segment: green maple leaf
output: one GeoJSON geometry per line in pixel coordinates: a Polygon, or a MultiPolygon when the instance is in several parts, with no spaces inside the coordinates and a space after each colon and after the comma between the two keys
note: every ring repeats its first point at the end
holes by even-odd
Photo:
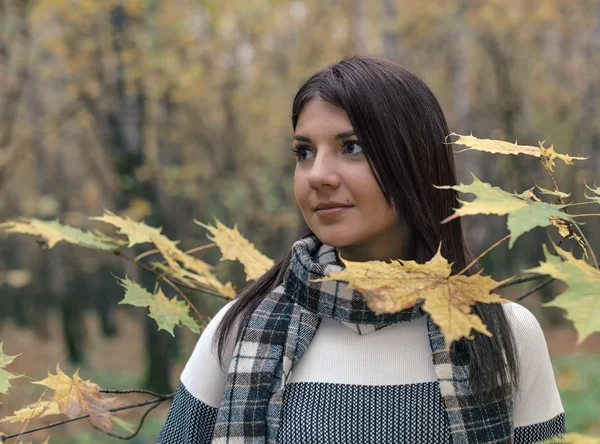
{"type": "Polygon", "coordinates": [[[6,394],[8,390],[11,386],[10,381],[12,379],[20,378],[22,375],[17,375],[13,373],[6,371],[5,367],[13,362],[15,358],[20,355],[10,356],[5,354],[2,347],[4,343],[0,342],[0,393],[6,394]]]}
{"type": "Polygon", "coordinates": [[[544,243],[545,262],[541,262],[539,266],[523,271],[549,275],[564,282],[568,287],[563,293],[544,305],[562,308],[567,312],[565,317],[572,321],[578,333],[580,343],[595,331],[600,331],[600,271],[589,265],[584,261],[576,258],[570,253],[553,244],[558,256],[549,254],[547,247],[544,243]]]}
{"type": "Polygon", "coordinates": [[[127,278],[119,279],[120,283],[126,290],[124,298],[118,304],[128,304],[140,307],[149,307],[149,316],[157,322],[159,329],[163,329],[174,335],[173,330],[175,326],[185,325],[191,330],[196,333],[200,333],[200,326],[189,316],[189,308],[186,302],[178,300],[175,296],[169,300],[160,289],[156,295],[154,295],[135,282],[127,278]]]}
{"type": "Polygon", "coordinates": [[[440,189],[454,189],[461,192],[475,194],[476,198],[470,202],[458,200],[462,205],[459,209],[454,209],[455,213],[445,219],[441,223],[448,222],[458,217],[480,214],[508,215],[507,226],[512,235],[509,241],[509,249],[513,246],[519,236],[536,227],[543,227],[552,225],[551,216],[565,220],[570,221],[569,215],[561,211],[562,206],[542,202],[535,196],[531,190],[527,190],[520,194],[507,192],[498,187],[494,187],[488,183],[481,181],[472,173],[474,181],[470,184],[463,184],[451,186],[434,186],[440,189]]]}

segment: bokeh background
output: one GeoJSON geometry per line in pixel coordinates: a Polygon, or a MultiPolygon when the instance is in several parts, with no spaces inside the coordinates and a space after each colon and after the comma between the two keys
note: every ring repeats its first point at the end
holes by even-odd
{"type": "MultiPolygon", "coordinates": [[[[391,58],[424,79],[439,98],[453,132],[535,145],[543,139],[560,153],[590,157],[574,166],[557,165],[556,182],[575,201],[582,201],[586,184],[600,183],[600,2],[596,0],[330,0],[0,0],[0,222],[22,216],[51,219],[84,228],[108,230],[108,226],[87,219],[108,210],[160,227],[185,250],[207,243],[204,230],[192,221],[212,222],[214,217],[239,230],[273,259],[289,247],[302,221],[292,193],[291,101],[301,82],[322,66],[354,53],[391,58]]],[[[153,280],[134,266],[106,253],[60,244],[51,250],[41,250],[32,237],[0,233],[0,340],[8,354],[24,353],[9,368],[40,380],[59,363],[68,374],[81,367],[80,374],[106,388],[148,387],[164,393],[171,392],[198,336],[178,329],[175,338],[158,330],[144,309],[117,305],[123,294],[114,277],[127,275],[152,288],[153,280]]],[[[596,334],[577,346],[575,331],[559,310],[540,306],[562,289],[557,282],[522,301],[543,324],[570,430],[600,435],[600,335],[596,334]]],[[[534,185],[553,187],[537,159],[467,152],[456,154],[460,181],[470,183],[470,173],[508,191],[522,191],[534,185]]],[[[506,241],[481,261],[489,273],[500,280],[542,260],[542,243],[559,239],[556,228],[528,232],[509,252],[506,241]]],[[[471,248],[478,254],[506,234],[505,217],[479,216],[465,219],[471,248]]],[[[52,430],[52,443],[111,443],[120,441],[102,436],[82,422],[52,430]]],[[[0,418],[37,399],[42,391],[21,378],[0,402],[0,418]]],[[[243,277],[239,265],[219,261],[219,252],[208,250],[200,257],[217,265],[218,275],[242,289],[243,277]]],[[[168,404],[153,412],[135,443],[153,442],[165,418],[168,404]]],[[[208,295],[190,294],[196,306],[207,315],[213,315],[224,303],[208,295]]],[[[597,220],[589,218],[583,231],[599,256],[600,234],[597,220]]],[[[522,284],[503,293],[513,300],[536,284],[522,284]]],[[[562,245],[580,258],[583,253],[571,239],[562,245]]],[[[40,443],[50,434],[46,431],[29,436],[40,443]]],[[[1,425],[4,432],[18,431],[22,425],[1,425]]],[[[133,411],[124,416],[134,423],[142,412],[133,411]]],[[[584,212],[598,212],[597,205],[589,205],[584,212]]]]}

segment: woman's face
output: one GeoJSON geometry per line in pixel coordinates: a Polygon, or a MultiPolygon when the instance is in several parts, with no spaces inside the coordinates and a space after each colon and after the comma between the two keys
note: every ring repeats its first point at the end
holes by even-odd
{"type": "Polygon", "coordinates": [[[294,137],[294,148],[297,158],[294,180],[294,191],[297,202],[307,224],[313,232],[323,243],[336,247],[343,258],[353,261],[407,259],[411,236],[410,230],[398,215],[387,203],[375,179],[345,111],[320,99],[314,99],[309,101],[299,116],[294,137]]]}

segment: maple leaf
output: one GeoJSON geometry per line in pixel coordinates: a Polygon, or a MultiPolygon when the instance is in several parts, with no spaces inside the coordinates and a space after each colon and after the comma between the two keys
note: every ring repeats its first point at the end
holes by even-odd
{"type": "Polygon", "coordinates": [[[355,262],[344,260],[345,268],[338,272],[332,272],[329,277],[317,280],[315,282],[334,280],[346,281],[349,287],[361,292],[366,299],[368,307],[377,314],[395,313],[411,306],[419,299],[423,300],[423,310],[429,313],[434,323],[438,325],[448,347],[452,342],[469,336],[472,329],[491,337],[491,334],[481,319],[471,312],[471,306],[477,302],[488,303],[504,303],[509,302],[489,292],[500,284],[490,277],[477,274],[471,276],[459,275],[451,276],[451,266],[441,254],[441,243],[436,254],[430,261],[423,264],[408,260],[394,261],[388,263],[379,261],[355,262]]]}
{"type": "Polygon", "coordinates": [[[537,442],[537,444],[600,444],[600,437],[591,436],[573,432],[562,435],[563,436],[551,438],[550,439],[537,442]]]}
{"type": "Polygon", "coordinates": [[[170,277],[174,278],[181,283],[193,288],[198,288],[198,284],[205,287],[210,287],[214,289],[223,296],[230,298],[234,298],[236,294],[235,290],[230,282],[223,284],[211,273],[207,273],[203,275],[191,272],[179,266],[166,265],[159,262],[152,262],[151,264],[153,268],[163,271],[170,277]]]}
{"type": "Polygon", "coordinates": [[[91,217],[90,220],[95,220],[104,222],[112,225],[118,228],[117,232],[127,236],[129,241],[128,248],[138,244],[154,242],[152,238],[161,236],[162,227],[156,228],[147,225],[143,222],[137,222],[130,219],[121,217],[105,209],[105,214],[101,217],[91,217]]]}
{"type": "Polygon", "coordinates": [[[482,182],[472,173],[474,181],[469,185],[464,184],[449,186],[434,186],[440,189],[454,189],[461,192],[475,194],[476,198],[471,202],[457,200],[463,205],[458,209],[454,209],[455,213],[445,219],[440,223],[446,223],[458,217],[479,214],[487,214],[508,215],[507,226],[512,235],[509,241],[509,249],[513,246],[519,236],[536,227],[544,227],[552,224],[551,216],[570,222],[569,215],[560,210],[564,207],[539,201],[530,189],[519,194],[507,192],[498,187],[494,187],[488,183],[482,182]]]}
{"type": "Polygon", "coordinates": [[[467,148],[456,153],[471,150],[482,151],[492,153],[517,155],[518,154],[524,154],[536,157],[541,158],[544,164],[550,171],[554,171],[553,168],[555,164],[553,159],[558,158],[562,160],[567,164],[573,164],[573,160],[585,160],[589,157],[572,157],[566,154],[559,154],[554,151],[553,145],[548,148],[543,147],[544,141],[539,142],[539,147],[524,145],[497,140],[489,139],[480,139],[471,135],[467,136],[457,134],[453,132],[448,136],[457,136],[458,140],[454,141],[453,144],[466,146],[467,148]]]}
{"type": "Polygon", "coordinates": [[[163,329],[174,335],[173,330],[174,326],[184,325],[196,333],[200,333],[200,326],[189,316],[189,308],[186,302],[179,300],[175,297],[169,300],[160,289],[156,295],[152,294],[135,282],[130,280],[126,277],[125,279],[119,279],[120,283],[126,290],[124,298],[118,304],[128,304],[140,307],[149,307],[149,316],[157,322],[159,329],[163,329]]]}
{"type": "Polygon", "coordinates": [[[194,222],[209,230],[212,235],[207,237],[217,244],[222,254],[222,260],[237,260],[243,265],[248,280],[256,279],[261,276],[273,266],[273,261],[257,250],[254,245],[241,235],[236,224],[233,229],[228,228],[217,219],[215,227],[194,220],[194,222]]]}
{"type": "Polygon", "coordinates": [[[149,226],[142,222],[137,222],[130,219],[120,217],[105,209],[105,214],[101,217],[95,217],[90,219],[101,221],[112,225],[118,228],[118,233],[128,236],[129,247],[143,243],[154,243],[167,262],[168,267],[158,266],[173,277],[184,276],[188,279],[186,284],[197,288],[198,285],[212,288],[224,296],[232,298],[236,295],[231,283],[223,284],[212,274],[213,267],[205,262],[180,250],[177,246],[179,242],[170,239],[162,233],[162,228],[156,228],[149,226]]]}
{"type": "Polygon", "coordinates": [[[587,199],[597,202],[600,204],[600,187],[595,187],[593,188],[589,186],[586,184],[585,186],[597,196],[588,196],[586,192],[586,194],[584,194],[587,199]]]}
{"type": "Polygon", "coordinates": [[[17,375],[6,370],[5,371],[5,367],[13,362],[16,357],[21,356],[19,355],[9,356],[4,353],[3,348],[3,344],[4,343],[0,342],[0,393],[6,394],[8,390],[11,386],[10,381],[12,379],[16,379],[21,377],[21,375],[17,375]]]}
{"type": "Polygon", "coordinates": [[[565,198],[569,197],[571,193],[565,193],[559,190],[550,190],[540,187],[536,185],[536,186],[540,191],[543,194],[552,195],[561,198],[565,198]]]}
{"type": "Polygon", "coordinates": [[[549,275],[564,282],[568,286],[566,290],[550,302],[545,303],[544,306],[558,307],[566,310],[566,318],[572,321],[578,333],[580,343],[595,331],[600,331],[600,271],[589,265],[583,260],[575,258],[572,253],[564,250],[552,243],[558,255],[551,255],[544,243],[543,248],[546,262],[540,262],[539,266],[523,271],[549,275]]]}
{"type": "Polygon", "coordinates": [[[92,232],[86,232],[74,227],[67,225],[62,225],[58,220],[50,221],[45,221],[37,219],[24,219],[21,221],[10,221],[0,224],[0,228],[5,228],[7,232],[27,234],[41,237],[44,241],[44,245],[50,248],[54,247],[58,242],[62,241],[88,248],[110,251],[114,250],[122,243],[119,239],[115,239],[105,236],[100,236],[92,232]]]}
{"type": "Polygon", "coordinates": [[[100,392],[100,387],[89,380],[85,381],[78,375],[78,369],[75,373],[72,379],[62,371],[57,363],[57,374],[55,375],[49,373],[47,378],[32,383],[47,387],[55,391],[53,399],[57,404],[59,411],[70,418],[74,418],[83,414],[89,414],[92,422],[96,425],[108,429],[112,428],[111,414],[108,410],[114,406],[115,398],[108,398],[103,396],[100,392]]]}
{"type": "Polygon", "coordinates": [[[33,404],[27,407],[14,411],[12,416],[8,416],[0,420],[0,423],[8,422],[12,423],[19,422],[24,422],[36,417],[43,417],[62,414],[59,408],[58,403],[54,400],[49,401],[42,401],[36,404],[33,404]]]}
{"type": "Polygon", "coordinates": [[[550,216],[550,219],[553,225],[559,229],[559,233],[562,237],[567,239],[573,237],[577,242],[583,250],[585,257],[589,257],[586,248],[585,243],[580,236],[573,232],[572,228],[572,224],[562,219],[558,218],[554,216],[550,216]]]}

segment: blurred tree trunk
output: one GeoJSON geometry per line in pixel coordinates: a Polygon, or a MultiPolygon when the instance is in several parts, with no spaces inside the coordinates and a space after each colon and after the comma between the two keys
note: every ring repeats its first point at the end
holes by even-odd
{"type": "Polygon", "coordinates": [[[382,54],[384,58],[390,59],[396,61],[400,61],[401,57],[400,38],[400,33],[398,23],[398,15],[397,0],[381,0],[382,20],[384,27],[382,34],[382,54]]]}

